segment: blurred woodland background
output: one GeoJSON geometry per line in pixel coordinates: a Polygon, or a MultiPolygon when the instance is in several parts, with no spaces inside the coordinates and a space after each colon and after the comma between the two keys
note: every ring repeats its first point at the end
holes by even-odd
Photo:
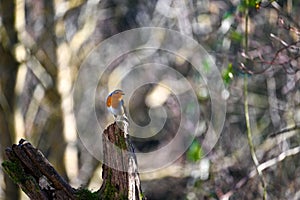
{"type": "MultiPolygon", "coordinates": [[[[206,48],[213,57],[222,75],[226,90],[227,111],[225,124],[220,138],[216,146],[205,158],[201,158],[201,135],[197,137],[185,154],[176,162],[166,168],[153,172],[140,175],[143,189],[148,199],[263,199],[265,189],[269,199],[300,199],[300,88],[300,14],[300,0],[229,0],[225,1],[213,0],[100,0],[69,0],[21,0],[7,1],[1,0],[0,6],[0,163],[5,160],[4,149],[24,137],[42,151],[62,176],[74,187],[86,187],[95,191],[101,186],[101,163],[89,154],[77,136],[72,104],[72,91],[81,64],[90,51],[107,38],[123,31],[146,26],[162,27],[174,30],[193,38],[206,48]]],[[[0,167],[0,199],[27,199],[0,167]]],[[[203,133],[206,128],[206,121],[210,115],[210,98],[203,85],[197,93],[203,119],[201,127],[203,133]]],[[[187,62],[173,62],[172,67],[183,75],[187,74],[193,68],[187,62]]],[[[140,116],[139,108],[146,109],[144,103],[135,97],[135,106],[129,106],[134,116],[140,116]]],[[[158,137],[157,141],[153,140],[148,146],[163,144],[173,138],[165,137],[158,137]]],[[[139,95],[144,96],[152,91],[153,85],[141,89],[139,95]]],[[[137,150],[143,151],[141,141],[135,141],[137,150]]],[[[176,127],[169,127],[169,137],[176,127]]],[[[138,123],[147,123],[147,118],[138,123]]],[[[116,72],[110,76],[119,76],[116,72]]],[[[151,75],[146,72],[143,76],[151,75]]]]}

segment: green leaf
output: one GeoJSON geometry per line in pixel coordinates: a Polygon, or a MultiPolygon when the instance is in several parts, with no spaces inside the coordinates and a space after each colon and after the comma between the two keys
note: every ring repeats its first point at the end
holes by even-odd
{"type": "Polygon", "coordinates": [[[207,59],[204,59],[202,62],[204,70],[204,72],[209,73],[211,69],[209,62],[207,59]]]}
{"type": "Polygon", "coordinates": [[[247,9],[256,9],[256,10],[260,8],[260,3],[261,5],[262,0],[243,0],[239,6],[239,10],[242,12],[243,12],[247,9]]]}
{"type": "Polygon", "coordinates": [[[200,144],[197,140],[194,140],[189,148],[187,152],[187,159],[190,161],[195,162],[199,161],[202,157],[203,156],[203,152],[200,144]]]}
{"type": "Polygon", "coordinates": [[[229,38],[235,42],[240,42],[238,43],[242,42],[243,38],[243,35],[240,33],[236,31],[233,31],[233,29],[230,33],[229,38]]]}
{"type": "Polygon", "coordinates": [[[222,76],[224,83],[228,85],[234,77],[234,73],[232,63],[229,64],[227,69],[223,70],[222,75],[222,76]]]}

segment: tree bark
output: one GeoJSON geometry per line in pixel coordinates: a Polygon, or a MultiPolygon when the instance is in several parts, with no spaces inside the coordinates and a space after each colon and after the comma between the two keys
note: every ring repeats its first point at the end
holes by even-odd
{"type": "Polygon", "coordinates": [[[102,175],[103,183],[100,189],[100,195],[101,199],[121,199],[140,200],[145,199],[142,194],[138,172],[137,167],[137,163],[133,148],[128,135],[127,137],[122,129],[120,129],[118,125],[114,123],[105,130],[103,134],[103,145],[104,159],[103,170],[102,175]]]}
{"type": "Polygon", "coordinates": [[[39,150],[33,147],[30,143],[25,140],[21,139],[18,145],[15,144],[11,147],[6,149],[6,153],[8,160],[2,163],[3,168],[5,171],[11,178],[30,198],[35,200],[58,199],[103,199],[112,200],[117,199],[140,200],[145,199],[142,194],[135,155],[131,144],[127,136],[125,137],[124,133],[116,123],[112,123],[103,133],[103,148],[104,158],[103,171],[102,175],[103,181],[101,188],[96,192],[93,193],[85,189],[80,188],[76,189],[72,188],[57,172],[49,162],[39,150]]]}
{"type": "Polygon", "coordinates": [[[35,200],[42,199],[76,199],[75,192],[76,190],[71,187],[56,171],[40,151],[35,148],[28,142],[24,140],[20,140],[19,144],[6,149],[6,154],[9,160],[2,163],[3,168],[7,174],[11,177],[14,182],[18,184],[21,188],[30,198],[35,200]]]}

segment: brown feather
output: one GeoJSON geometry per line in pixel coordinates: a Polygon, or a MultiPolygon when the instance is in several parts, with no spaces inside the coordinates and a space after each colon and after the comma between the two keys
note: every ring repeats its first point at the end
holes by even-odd
{"type": "Polygon", "coordinates": [[[114,108],[118,108],[120,101],[122,98],[123,97],[119,94],[113,94],[111,98],[111,106],[114,108]]]}

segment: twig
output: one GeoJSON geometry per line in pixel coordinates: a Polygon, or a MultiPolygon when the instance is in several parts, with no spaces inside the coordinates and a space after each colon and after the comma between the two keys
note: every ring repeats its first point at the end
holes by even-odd
{"type": "Polygon", "coordinates": [[[271,138],[285,133],[288,132],[294,131],[298,129],[300,129],[300,125],[295,125],[295,126],[288,128],[283,129],[280,131],[270,134],[269,138],[270,136],[271,138]]]}
{"type": "MultiPolygon", "coordinates": [[[[257,157],[255,153],[255,149],[252,140],[252,133],[251,129],[249,113],[248,98],[248,78],[249,77],[245,76],[244,81],[244,104],[245,114],[247,133],[247,137],[251,155],[251,157],[255,165],[256,170],[259,175],[263,189],[263,199],[266,200],[267,198],[267,194],[266,185],[262,172],[258,169],[259,163],[257,157]]],[[[247,55],[248,51],[248,28],[249,14],[248,12],[249,0],[246,0],[245,20],[245,52],[247,55]]]]}
{"type": "Polygon", "coordinates": [[[291,149],[285,151],[278,155],[278,156],[258,165],[258,167],[250,172],[247,176],[243,178],[235,184],[234,188],[229,191],[223,195],[219,197],[221,200],[225,200],[230,198],[234,193],[236,191],[242,187],[252,178],[257,175],[257,169],[260,171],[266,170],[268,168],[282,161],[286,158],[290,156],[296,155],[296,154],[300,153],[300,146],[298,146],[291,149]]]}
{"type": "MultiPolygon", "coordinates": [[[[241,55],[245,58],[250,60],[255,63],[260,64],[266,64],[267,66],[263,69],[254,71],[247,68],[244,63],[240,63],[240,67],[244,72],[252,75],[253,74],[261,74],[265,72],[271,68],[275,65],[281,65],[286,73],[289,74],[294,74],[300,70],[300,68],[293,69],[293,66],[291,71],[290,72],[288,67],[287,69],[287,65],[291,67],[291,61],[296,60],[300,57],[299,53],[300,49],[297,45],[300,41],[298,40],[290,44],[283,40],[277,36],[271,33],[270,37],[280,42],[283,46],[283,47],[276,51],[276,52],[271,61],[267,61],[260,57],[260,61],[256,61],[244,52],[241,55]],[[285,50],[289,52],[295,54],[298,56],[292,57],[290,55],[288,60],[283,62],[275,62],[281,52],[285,51],[285,50]]],[[[299,36],[300,34],[300,30],[299,26],[295,20],[288,14],[282,11],[281,7],[280,7],[276,1],[267,1],[269,2],[261,3],[260,6],[263,7],[268,7],[270,4],[281,16],[278,17],[278,21],[277,24],[282,28],[294,33],[299,36]],[[285,21],[282,16],[286,18],[296,26],[292,26],[285,21]]],[[[245,49],[247,49],[248,48],[247,43],[247,37],[245,38],[246,44],[245,49]]],[[[247,15],[246,17],[246,25],[247,23],[247,15]]],[[[246,5],[247,3],[250,1],[246,1],[246,5]]],[[[248,12],[247,10],[246,8],[246,12],[248,12]]],[[[247,26],[246,29],[247,31],[247,26]]]]}

